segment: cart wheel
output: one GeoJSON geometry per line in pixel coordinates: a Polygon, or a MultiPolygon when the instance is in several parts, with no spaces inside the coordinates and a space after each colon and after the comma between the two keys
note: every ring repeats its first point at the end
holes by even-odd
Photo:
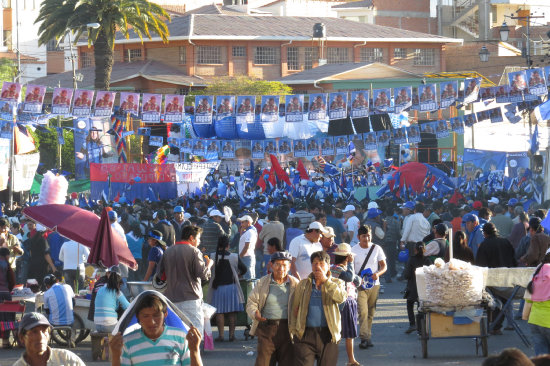
{"type": "Polygon", "coordinates": [[[427,326],[427,321],[426,316],[423,316],[419,324],[420,328],[421,345],[422,349],[422,357],[426,359],[427,357],[428,359],[428,337],[426,328],[427,326]]]}

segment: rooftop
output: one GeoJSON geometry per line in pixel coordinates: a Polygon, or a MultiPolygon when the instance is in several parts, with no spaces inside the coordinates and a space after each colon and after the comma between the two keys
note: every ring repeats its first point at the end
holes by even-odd
{"type": "Polygon", "coordinates": [[[372,0],[363,0],[361,1],[353,1],[342,4],[332,6],[331,8],[334,9],[345,9],[366,8],[372,8],[374,5],[372,0]]]}

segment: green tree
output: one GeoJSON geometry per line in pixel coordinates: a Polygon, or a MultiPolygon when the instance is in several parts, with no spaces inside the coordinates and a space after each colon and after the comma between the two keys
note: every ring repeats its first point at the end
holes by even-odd
{"type": "Polygon", "coordinates": [[[14,78],[17,74],[17,68],[13,61],[7,58],[0,58],[0,81],[13,81],[14,78]]]}
{"type": "Polygon", "coordinates": [[[192,91],[192,94],[197,95],[287,95],[292,94],[292,88],[285,84],[275,81],[267,81],[253,78],[242,75],[233,77],[227,76],[215,78],[205,89],[192,91]]]}
{"type": "Polygon", "coordinates": [[[53,39],[59,40],[64,37],[68,30],[75,32],[75,42],[86,32],[89,46],[94,45],[95,74],[95,88],[99,90],[109,90],[111,73],[114,60],[113,58],[116,32],[120,32],[124,37],[129,38],[131,32],[137,34],[143,43],[143,35],[152,40],[152,33],[159,36],[167,44],[169,33],[165,20],[169,21],[170,17],[162,7],[147,0],[43,0],[36,23],[41,23],[39,29],[39,44],[43,45],[53,39]],[[86,27],[91,23],[99,23],[99,28],[95,29],[86,27]]]}

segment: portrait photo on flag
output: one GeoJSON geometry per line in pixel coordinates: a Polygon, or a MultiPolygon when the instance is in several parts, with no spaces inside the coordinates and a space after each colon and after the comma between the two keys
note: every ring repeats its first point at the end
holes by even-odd
{"type": "Polygon", "coordinates": [[[178,123],[183,121],[184,115],[184,96],[182,95],[170,94],[165,95],[164,112],[164,122],[169,123],[178,123]]]}
{"type": "Polygon", "coordinates": [[[330,156],[334,155],[334,145],[333,138],[332,136],[329,136],[321,138],[321,155],[326,156],[330,156]]]}
{"type": "Polygon", "coordinates": [[[350,115],[353,118],[359,118],[368,117],[369,113],[369,92],[365,90],[361,91],[351,91],[351,98],[352,102],[351,106],[350,115]]]}
{"type": "Polygon", "coordinates": [[[271,95],[262,95],[261,98],[261,111],[260,118],[261,122],[277,122],[279,117],[279,96],[271,95]]]}
{"type": "Polygon", "coordinates": [[[346,154],[348,150],[348,137],[346,136],[336,136],[335,138],[334,136],[335,146],[335,153],[338,155],[342,154],[346,154]]]}
{"type": "Polygon", "coordinates": [[[162,102],[162,94],[144,93],[142,98],[141,115],[142,121],[148,123],[160,123],[160,106],[162,102]]]}
{"type": "Polygon", "coordinates": [[[472,103],[478,100],[479,95],[479,91],[481,83],[481,78],[467,78],[464,82],[464,103],[469,104],[467,103],[472,103]]]}
{"type": "Polygon", "coordinates": [[[447,108],[451,106],[456,102],[458,94],[458,81],[450,81],[446,82],[440,83],[440,108],[447,108]]]}
{"type": "Polygon", "coordinates": [[[96,95],[96,99],[94,107],[94,117],[110,117],[112,114],[113,106],[116,93],[107,91],[98,91],[96,95]]]}
{"type": "Polygon", "coordinates": [[[464,134],[464,128],[463,117],[461,116],[457,116],[459,117],[454,117],[450,119],[451,127],[452,131],[459,134],[464,134]]]}
{"type": "Polygon", "coordinates": [[[140,94],[131,92],[120,92],[120,100],[119,107],[122,113],[126,114],[129,113],[137,116],[139,112],[140,94]]]}
{"type": "Polygon", "coordinates": [[[395,108],[395,113],[400,113],[404,110],[410,108],[412,105],[412,87],[408,86],[402,87],[394,88],[395,108]]]}
{"type": "Polygon", "coordinates": [[[257,159],[263,159],[264,157],[264,149],[263,144],[261,140],[253,140],[252,143],[252,148],[251,150],[252,158],[257,159]]]}
{"type": "Polygon", "coordinates": [[[373,104],[375,111],[380,112],[390,112],[391,104],[391,88],[386,88],[382,89],[373,89],[373,104]]]}
{"type": "Polygon", "coordinates": [[[263,142],[264,152],[268,154],[275,154],[277,153],[276,148],[276,141],[274,140],[264,140],[263,142]]]}
{"type": "Polygon", "coordinates": [[[235,142],[233,141],[223,141],[221,144],[222,148],[221,149],[221,157],[224,158],[234,158],[235,156],[235,142]]]}
{"type": "Polygon", "coordinates": [[[409,143],[420,143],[421,141],[421,136],[419,127],[416,123],[407,128],[407,132],[408,140],[409,143]]]}
{"type": "Polygon", "coordinates": [[[250,123],[254,123],[255,117],[255,96],[237,96],[237,106],[238,104],[236,115],[236,123],[239,124],[250,123]]]}
{"type": "Polygon", "coordinates": [[[420,111],[430,111],[437,110],[438,108],[436,97],[436,84],[428,84],[419,86],[420,102],[420,111]]]}
{"type": "Polygon", "coordinates": [[[287,139],[279,139],[278,144],[278,154],[281,155],[286,155],[291,153],[292,152],[291,148],[292,150],[291,142],[287,139]]]}
{"type": "Polygon", "coordinates": [[[286,95],[285,98],[286,105],[285,108],[285,118],[286,122],[299,122],[303,121],[303,116],[304,94],[298,95],[286,95]]]}
{"type": "Polygon", "coordinates": [[[195,110],[194,108],[195,122],[197,124],[212,124],[212,114],[213,96],[197,95],[199,96],[195,96],[195,110]]]}
{"type": "Polygon", "coordinates": [[[71,104],[74,90],[70,88],[54,88],[52,96],[52,114],[57,114],[62,115],[69,114],[71,110],[71,104]]]}
{"type": "Polygon", "coordinates": [[[292,140],[293,149],[294,155],[294,157],[305,157],[306,155],[306,141],[301,139],[299,140],[292,140]]]}
{"type": "Polygon", "coordinates": [[[347,117],[347,99],[348,95],[347,92],[338,92],[334,93],[330,93],[329,96],[329,120],[339,119],[343,119],[347,117]]]}
{"type": "Polygon", "coordinates": [[[91,107],[95,92],[94,90],[85,90],[77,89],[74,94],[73,110],[72,114],[76,116],[89,116],[91,113],[91,107]]]}
{"type": "Polygon", "coordinates": [[[2,101],[11,103],[15,103],[19,101],[22,85],[19,83],[4,81],[2,87],[2,89],[0,95],[0,101],[2,101]]]}
{"type": "Polygon", "coordinates": [[[510,101],[509,96],[509,85],[501,85],[495,88],[497,88],[495,95],[496,101],[498,103],[507,103],[510,101]]]}
{"type": "Polygon", "coordinates": [[[316,120],[321,120],[326,119],[327,115],[327,93],[315,93],[313,94],[309,94],[308,119],[313,121],[316,120]]]}
{"type": "Polygon", "coordinates": [[[307,143],[307,156],[309,156],[310,157],[319,155],[319,147],[318,140],[316,139],[309,139],[307,143]]]}
{"type": "Polygon", "coordinates": [[[31,85],[27,85],[27,90],[24,103],[23,104],[23,112],[34,113],[41,113],[42,109],[43,101],[46,90],[46,86],[35,85],[29,84],[31,85]]]}
{"type": "Polygon", "coordinates": [[[234,116],[235,102],[235,96],[216,96],[216,113],[218,120],[228,117],[234,116]]]}
{"type": "Polygon", "coordinates": [[[389,130],[382,130],[377,132],[377,144],[380,146],[389,146],[390,139],[390,135],[389,130]]]}

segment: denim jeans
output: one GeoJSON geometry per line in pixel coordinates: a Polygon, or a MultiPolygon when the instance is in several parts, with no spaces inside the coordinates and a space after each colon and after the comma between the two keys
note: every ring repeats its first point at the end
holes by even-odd
{"type": "Polygon", "coordinates": [[[247,268],[247,272],[243,275],[243,279],[248,279],[248,280],[256,278],[255,273],[256,258],[252,255],[253,256],[245,256],[240,258],[243,263],[247,268]]]}
{"type": "Polygon", "coordinates": [[[546,354],[550,353],[550,328],[540,326],[533,324],[528,324],[531,330],[532,340],[533,341],[535,354],[538,355],[546,354]]]}

